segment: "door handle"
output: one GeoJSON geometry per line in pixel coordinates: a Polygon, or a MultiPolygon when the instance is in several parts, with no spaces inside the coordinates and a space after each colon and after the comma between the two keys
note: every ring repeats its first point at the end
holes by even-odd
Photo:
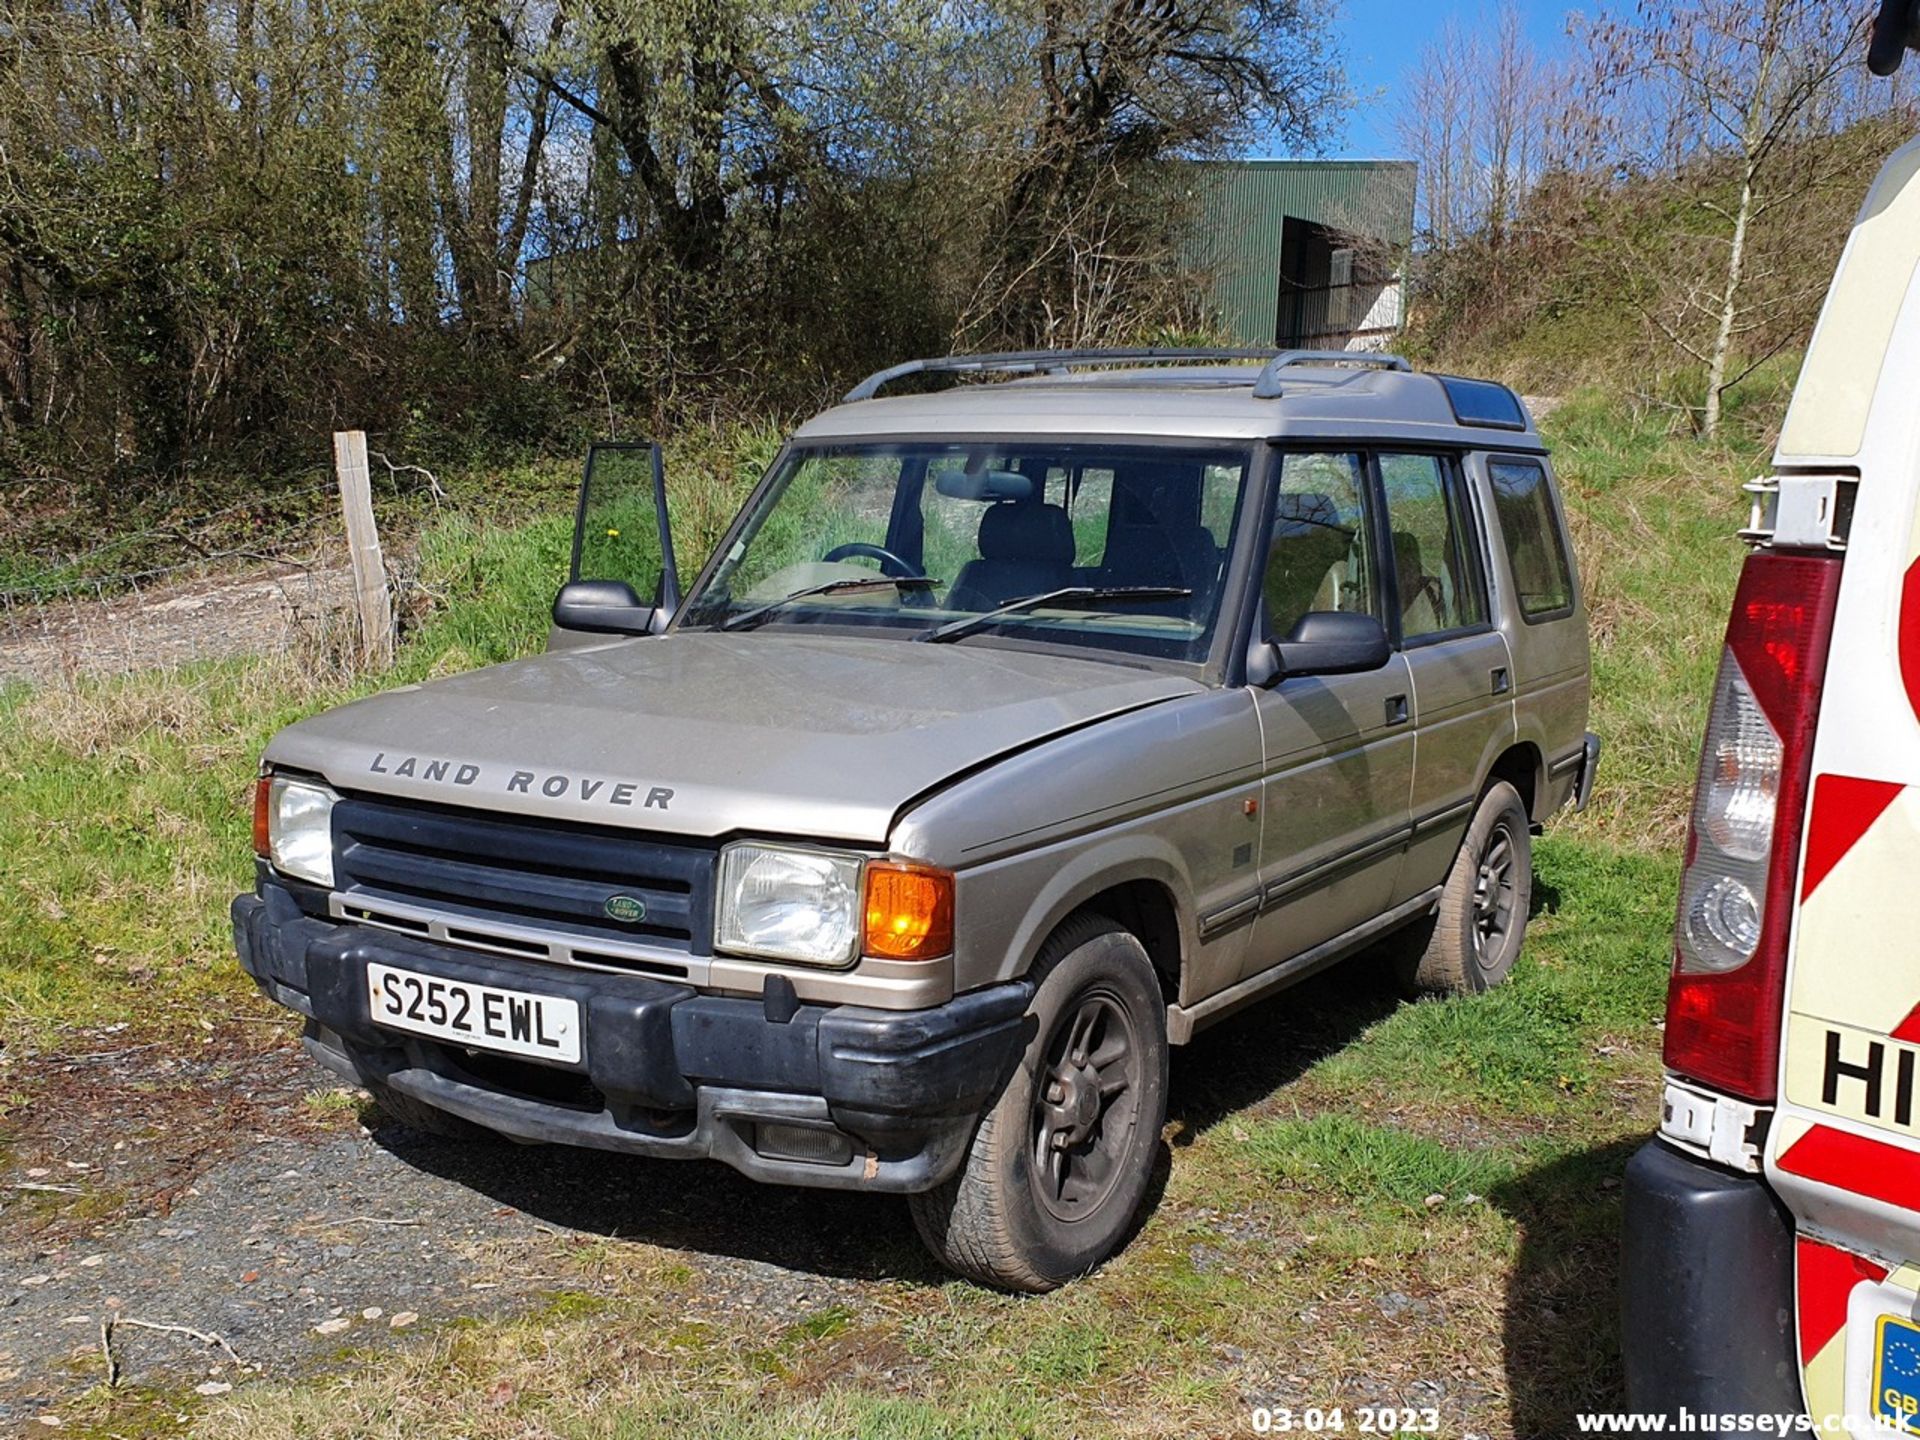
{"type": "Polygon", "coordinates": [[[1491,689],[1493,694],[1499,695],[1508,693],[1511,688],[1510,670],[1505,665],[1491,669],[1491,689]]]}
{"type": "Polygon", "coordinates": [[[1399,725],[1407,723],[1410,717],[1408,698],[1405,694],[1387,697],[1385,704],[1385,723],[1389,726],[1399,725]]]}

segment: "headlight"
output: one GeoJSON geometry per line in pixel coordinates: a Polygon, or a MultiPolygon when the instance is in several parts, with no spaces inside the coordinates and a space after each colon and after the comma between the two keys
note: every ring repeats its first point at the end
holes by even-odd
{"type": "Polygon", "coordinates": [[[259,803],[264,812],[264,835],[256,812],[256,848],[264,837],[264,856],[284,875],[330,888],[334,882],[331,812],[337,798],[329,789],[315,783],[279,776],[263,777],[259,803]]]}
{"type": "Polygon", "coordinates": [[[740,842],[726,848],[721,855],[716,949],[735,954],[822,966],[841,966],[854,960],[860,932],[861,856],[740,842]]]}

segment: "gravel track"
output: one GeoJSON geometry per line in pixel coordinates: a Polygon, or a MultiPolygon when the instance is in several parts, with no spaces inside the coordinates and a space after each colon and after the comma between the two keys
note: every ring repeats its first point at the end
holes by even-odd
{"type": "Polygon", "coordinates": [[[342,1350],[417,1344],[455,1320],[534,1311],[557,1292],[596,1292],[603,1279],[578,1248],[602,1237],[668,1250],[700,1276],[698,1318],[750,1317],[781,1324],[828,1305],[862,1314],[876,1302],[875,1279],[938,1279],[914,1240],[903,1208],[883,1198],[768,1189],[708,1163],[654,1163],[590,1151],[440,1140],[394,1126],[363,1106],[275,1031],[263,1042],[231,1025],[198,1047],[83,1037],[87,1050],[9,1058],[5,1081],[31,1097],[7,1117],[10,1152],[0,1172],[0,1426],[30,1423],[107,1378],[101,1322],[115,1316],[111,1347],[121,1384],[182,1389],[318,1371],[338,1362],[342,1350]],[[152,1102],[146,1115],[131,1111],[129,1096],[152,1102]]]}

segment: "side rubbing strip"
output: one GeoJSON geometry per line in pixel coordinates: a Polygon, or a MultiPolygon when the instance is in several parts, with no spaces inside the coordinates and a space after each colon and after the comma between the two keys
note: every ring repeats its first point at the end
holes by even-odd
{"type": "Polygon", "coordinates": [[[1258,914],[1260,909],[1260,895],[1257,890],[1199,917],[1198,926],[1201,940],[1209,940],[1258,914]]]}

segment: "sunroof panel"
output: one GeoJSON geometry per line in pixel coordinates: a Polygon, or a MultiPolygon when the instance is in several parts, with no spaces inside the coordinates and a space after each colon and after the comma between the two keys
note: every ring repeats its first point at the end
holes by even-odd
{"type": "Polygon", "coordinates": [[[1438,377],[1448,397],[1458,422],[1463,425],[1521,431],[1530,428],[1525,412],[1517,396],[1505,386],[1493,382],[1455,377],[1438,377]]]}

